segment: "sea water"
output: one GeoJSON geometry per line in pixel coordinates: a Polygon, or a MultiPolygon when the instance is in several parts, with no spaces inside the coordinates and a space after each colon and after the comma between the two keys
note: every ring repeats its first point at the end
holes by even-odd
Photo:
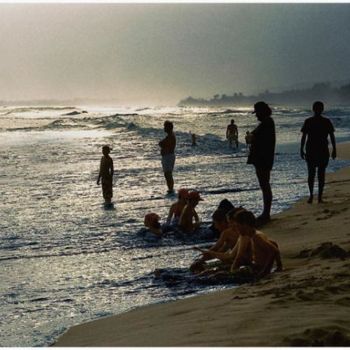
{"type": "MultiPolygon", "coordinates": [[[[47,107],[5,107],[0,107],[0,262],[0,346],[45,346],[51,344],[70,326],[102,317],[120,313],[145,304],[167,301],[216,290],[226,286],[171,288],[154,279],[155,268],[169,268],[187,267],[198,254],[190,248],[195,244],[192,240],[145,237],[138,233],[143,225],[143,217],[148,212],[156,212],[164,219],[174,198],[166,196],[166,187],[161,168],[158,141],[164,137],[163,124],[166,119],[174,123],[177,139],[175,175],[175,189],[182,187],[199,190],[204,201],[200,202],[197,210],[202,222],[209,222],[213,212],[221,200],[225,198],[258,214],[262,211],[262,199],[253,167],[246,164],[247,149],[244,140],[245,132],[254,128],[258,123],[250,108],[219,109],[165,107],[153,108],[47,107]],[[96,183],[102,147],[105,143],[111,146],[115,169],[114,184],[114,209],[104,209],[101,189],[96,183]],[[234,119],[239,129],[239,150],[231,149],[225,139],[226,126],[234,119]],[[191,133],[197,134],[197,146],[191,146],[191,133]],[[73,111],[79,111],[77,115],[66,115],[73,111]]],[[[305,162],[299,157],[300,127],[311,112],[305,108],[275,107],[273,115],[276,124],[277,142],[276,157],[271,179],[274,197],[272,211],[277,214],[307,193],[305,162]]],[[[350,139],[350,108],[339,107],[325,113],[334,123],[338,142],[350,139]]],[[[349,164],[340,160],[330,161],[328,170],[332,171],[349,164]]]]}

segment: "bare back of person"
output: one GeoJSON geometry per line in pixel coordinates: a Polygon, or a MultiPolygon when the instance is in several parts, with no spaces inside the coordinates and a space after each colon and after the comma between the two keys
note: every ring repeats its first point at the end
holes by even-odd
{"type": "Polygon", "coordinates": [[[278,260],[279,252],[278,247],[276,243],[268,239],[266,235],[259,231],[252,237],[253,247],[253,251],[254,261],[258,274],[263,275],[270,273],[273,266],[274,262],[278,260]]]}
{"type": "Polygon", "coordinates": [[[229,124],[227,128],[228,135],[235,136],[236,136],[238,132],[237,125],[235,124],[229,124]]]}
{"type": "Polygon", "coordinates": [[[193,223],[193,218],[195,218],[196,214],[195,209],[191,207],[188,203],[184,208],[180,217],[179,223],[179,227],[185,232],[187,233],[191,233],[194,231],[195,227],[195,226],[193,223]]]}
{"type": "Polygon", "coordinates": [[[226,249],[233,249],[235,245],[236,245],[240,234],[239,234],[238,230],[232,227],[230,227],[228,228],[222,232],[220,239],[222,239],[226,249]]]}

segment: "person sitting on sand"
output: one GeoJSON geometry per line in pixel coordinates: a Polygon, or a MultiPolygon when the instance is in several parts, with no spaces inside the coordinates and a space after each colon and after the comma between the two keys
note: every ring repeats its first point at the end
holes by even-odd
{"type": "Polygon", "coordinates": [[[97,185],[101,184],[100,183],[101,178],[102,180],[102,189],[103,195],[105,202],[105,204],[110,205],[113,195],[113,176],[114,172],[113,161],[111,157],[109,155],[111,148],[107,145],[106,145],[102,147],[102,151],[103,155],[100,162],[100,168],[98,177],[97,181],[97,185]]]}
{"type": "Polygon", "coordinates": [[[188,193],[187,199],[187,203],[182,212],[180,217],[178,226],[186,233],[193,233],[200,225],[200,223],[198,215],[195,209],[195,208],[199,202],[203,200],[200,196],[199,192],[195,191],[192,191],[188,193]],[[194,219],[194,224],[193,222],[194,219]]]}
{"type": "MultiPolygon", "coordinates": [[[[270,273],[275,261],[276,263],[276,271],[282,271],[282,264],[280,254],[277,243],[268,239],[266,235],[255,229],[256,221],[255,217],[251,212],[244,209],[241,209],[234,215],[235,225],[240,234],[236,244],[234,248],[227,252],[217,252],[202,250],[203,254],[210,254],[214,258],[221,260],[224,264],[223,269],[227,268],[227,264],[231,264],[230,271],[233,272],[237,271],[242,266],[250,266],[255,276],[260,277],[270,273]]],[[[205,274],[209,274],[213,272],[212,270],[208,270],[203,272],[205,274]]],[[[215,275],[218,271],[214,271],[215,275]]]]}
{"type": "Polygon", "coordinates": [[[160,236],[163,234],[162,230],[160,222],[159,224],[160,217],[155,213],[149,213],[145,215],[144,220],[144,225],[153,233],[158,236],[160,236]]]}
{"type": "MultiPolygon", "coordinates": [[[[226,199],[221,200],[216,210],[224,211],[222,212],[226,215],[230,210],[234,208],[234,206],[229,200],[225,198],[226,199]]],[[[213,221],[211,225],[210,224],[210,229],[213,231],[217,238],[219,238],[221,233],[220,231],[215,228],[215,225],[213,221]]]]}
{"type": "Polygon", "coordinates": [[[167,219],[166,223],[169,224],[167,225],[173,224],[177,225],[180,218],[182,212],[187,203],[188,192],[190,192],[186,189],[182,188],[178,190],[178,200],[174,203],[171,205],[167,219]]]}
{"type": "MultiPolygon", "coordinates": [[[[193,272],[202,270],[205,268],[204,264],[206,261],[216,258],[210,253],[215,252],[225,252],[229,250],[234,248],[237,242],[239,236],[239,232],[234,224],[233,220],[234,214],[238,211],[243,209],[241,208],[233,208],[226,216],[224,211],[220,210],[216,210],[213,214],[212,218],[214,223],[215,228],[220,232],[220,236],[216,243],[198,259],[197,259],[191,264],[190,269],[193,272]]],[[[194,249],[198,249],[196,246],[194,249]]]]}
{"type": "Polygon", "coordinates": [[[235,257],[231,267],[231,272],[244,265],[251,265],[256,276],[260,277],[270,273],[275,261],[277,266],[277,271],[282,271],[282,265],[279,248],[276,242],[269,240],[265,234],[255,229],[256,221],[254,214],[252,212],[243,210],[237,213],[235,217],[237,227],[240,232],[240,237],[235,248],[233,253],[235,257]],[[251,258],[250,262],[247,261],[247,257],[251,258]]]}

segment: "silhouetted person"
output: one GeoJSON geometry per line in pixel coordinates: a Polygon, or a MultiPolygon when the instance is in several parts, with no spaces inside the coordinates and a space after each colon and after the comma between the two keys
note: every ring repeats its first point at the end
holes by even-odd
{"type": "Polygon", "coordinates": [[[173,193],[174,184],[173,175],[172,175],[174,167],[175,161],[175,156],[176,138],[173,132],[173,123],[169,121],[164,121],[164,131],[168,134],[165,138],[158,143],[161,149],[162,162],[162,166],[165,178],[167,183],[168,189],[168,193],[173,193]]]}
{"type": "Polygon", "coordinates": [[[227,199],[225,197],[219,204],[217,210],[219,210],[223,211],[225,215],[231,210],[235,208],[233,204],[227,199]]]}
{"type": "Polygon", "coordinates": [[[246,148],[249,153],[250,151],[250,147],[251,143],[252,135],[249,131],[246,131],[245,140],[246,144],[246,148]]]}
{"type": "Polygon", "coordinates": [[[332,151],[332,158],[336,159],[336,143],[334,133],[334,128],[330,120],[322,116],[324,106],[322,102],[318,101],[313,104],[314,116],[306,119],[301,130],[302,134],[300,152],[301,158],[306,160],[308,169],[308,183],[310,195],[307,203],[312,203],[313,199],[313,192],[316,169],[318,169],[318,202],[322,204],[322,197],[325,181],[325,172],[329,161],[328,136],[329,134],[331,141],[333,150],[332,151]],[[305,140],[306,142],[306,155],[304,151],[305,140]]]}
{"type": "Polygon", "coordinates": [[[107,205],[111,204],[111,200],[113,196],[113,175],[114,171],[113,162],[112,158],[109,155],[110,151],[110,147],[106,145],[102,147],[102,151],[103,155],[101,159],[100,165],[100,169],[97,181],[97,185],[101,184],[100,183],[101,178],[102,180],[102,189],[103,195],[105,202],[107,205]]]}
{"type": "Polygon", "coordinates": [[[272,192],[270,184],[270,173],[273,167],[275,147],[276,140],[275,131],[275,125],[273,120],[271,117],[272,112],[269,106],[265,102],[259,101],[254,106],[254,112],[260,123],[250,134],[251,138],[250,142],[250,150],[247,163],[255,166],[256,173],[263,196],[263,202],[264,206],[262,214],[257,219],[258,224],[262,224],[270,220],[270,215],[272,200],[272,192]]]}
{"type": "Polygon", "coordinates": [[[184,233],[193,233],[200,225],[200,221],[197,213],[195,209],[199,202],[203,200],[200,196],[199,192],[197,191],[192,191],[188,193],[187,198],[187,203],[183,210],[182,211],[179,221],[178,225],[184,233]]]}
{"type": "Polygon", "coordinates": [[[237,125],[236,125],[234,120],[232,119],[230,124],[227,127],[226,133],[226,137],[229,142],[229,144],[232,148],[233,141],[235,144],[237,149],[238,147],[238,130],[237,125]]]}
{"type": "Polygon", "coordinates": [[[197,145],[196,140],[196,134],[190,132],[191,134],[191,136],[192,144],[190,145],[195,146],[197,145]]]}

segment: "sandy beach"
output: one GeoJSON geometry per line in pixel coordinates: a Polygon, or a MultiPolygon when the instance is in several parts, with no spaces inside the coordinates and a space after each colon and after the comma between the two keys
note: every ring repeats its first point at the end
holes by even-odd
{"type": "MultiPolygon", "coordinates": [[[[126,313],[73,327],[56,341],[55,346],[261,346],[350,346],[350,320],[349,316],[350,304],[350,261],[349,257],[350,241],[350,168],[346,168],[332,174],[327,174],[324,200],[323,204],[307,204],[305,197],[288,210],[273,217],[272,221],[262,231],[279,243],[285,270],[280,273],[276,273],[254,284],[246,284],[237,288],[162,304],[151,305],[139,308],[126,313]]],[[[338,148],[338,158],[350,159],[350,144],[340,144],[338,148]]]]}

